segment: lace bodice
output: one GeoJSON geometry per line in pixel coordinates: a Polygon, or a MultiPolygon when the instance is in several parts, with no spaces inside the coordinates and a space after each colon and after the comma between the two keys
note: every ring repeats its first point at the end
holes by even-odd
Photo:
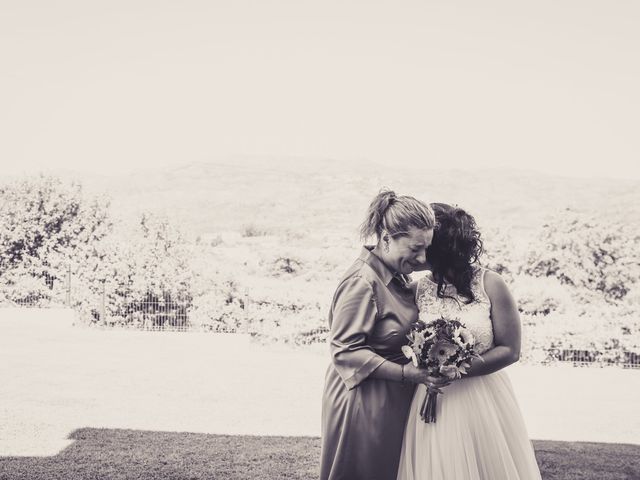
{"type": "Polygon", "coordinates": [[[464,303],[465,299],[459,297],[453,285],[446,285],[445,294],[451,297],[441,298],[437,296],[437,284],[426,277],[421,278],[418,283],[416,293],[416,300],[419,310],[419,319],[426,322],[430,322],[443,316],[450,319],[459,319],[472,333],[476,340],[476,350],[480,355],[494,346],[493,329],[490,314],[491,305],[484,288],[484,274],[487,269],[477,268],[474,274],[471,287],[475,297],[475,301],[469,304],[464,303]]]}

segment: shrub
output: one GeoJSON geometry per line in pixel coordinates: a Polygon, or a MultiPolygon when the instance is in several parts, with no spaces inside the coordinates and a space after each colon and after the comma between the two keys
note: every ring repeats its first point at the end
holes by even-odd
{"type": "Polygon", "coordinates": [[[271,269],[272,273],[276,276],[286,274],[296,274],[301,272],[303,265],[301,261],[297,259],[285,256],[276,258],[273,263],[271,269]]]}
{"type": "Polygon", "coordinates": [[[267,235],[267,231],[264,229],[260,228],[253,224],[248,224],[250,225],[246,225],[242,228],[241,233],[243,237],[259,237],[267,235]]]}
{"type": "Polygon", "coordinates": [[[520,274],[522,275],[516,275],[510,285],[514,296],[517,301],[520,312],[526,315],[548,315],[552,313],[564,313],[573,306],[573,301],[571,295],[566,286],[555,278],[549,277],[544,277],[538,278],[520,274]]]}

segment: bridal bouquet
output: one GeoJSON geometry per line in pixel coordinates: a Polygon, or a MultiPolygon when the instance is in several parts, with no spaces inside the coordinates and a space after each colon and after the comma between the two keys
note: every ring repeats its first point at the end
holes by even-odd
{"type": "MultiPolygon", "coordinates": [[[[418,321],[414,323],[408,335],[409,345],[402,346],[402,351],[407,358],[411,359],[414,366],[426,368],[431,376],[438,377],[443,377],[451,380],[459,378],[466,373],[473,358],[481,358],[474,349],[475,339],[469,330],[459,320],[442,317],[434,321],[428,322],[418,321]]],[[[442,392],[436,388],[428,388],[427,395],[420,410],[421,418],[427,423],[434,423],[436,419],[437,394],[442,392]]]]}

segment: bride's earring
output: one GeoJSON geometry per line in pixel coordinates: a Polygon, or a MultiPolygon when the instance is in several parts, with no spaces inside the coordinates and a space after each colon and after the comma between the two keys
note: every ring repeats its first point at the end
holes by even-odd
{"type": "Polygon", "coordinates": [[[385,253],[389,253],[389,241],[387,240],[385,240],[384,245],[384,249],[385,253]]]}

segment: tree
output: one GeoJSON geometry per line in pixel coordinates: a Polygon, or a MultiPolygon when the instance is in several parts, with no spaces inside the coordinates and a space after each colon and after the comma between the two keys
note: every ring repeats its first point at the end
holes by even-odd
{"type": "Polygon", "coordinates": [[[142,215],[132,230],[122,234],[118,242],[112,243],[104,261],[109,268],[104,273],[101,283],[94,283],[93,296],[105,296],[105,314],[107,318],[101,318],[101,311],[92,311],[94,319],[100,322],[117,323],[140,327],[179,327],[188,325],[188,314],[192,304],[192,275],[189,263],[191,254],[180,230],[173,225],[165,218],[147,213],[142,215]]]}
{"type": "Polygon", "coordinates": [[[64,290],[56,287],[61,285],[70,268],[90,270],[100,263],[100,243],[111,233],[112,225],[109,214],[109,202],[98,198],[86,198],[79,183],[66,183],[55,177],[41,175],[16,181],[0,187],[0,293],[10,300],[19,302],[27,300],[38,303],[51,301],[64,302],[64,290]]]}
{"type": "Polygon", "coordinates": [[[634,230],[634,225],[630,223],[618,223],[601,221],[568,211],[546,223],[532,245],[529,256],[524,267],[524,273],[536,277],[555,277],[562,283],[575,287],[579,290],[594,291],[600,293],[606,301],[613,303],[622,301],[632,289],[636,288],[640,275],[640,237],[634,230]]]}

